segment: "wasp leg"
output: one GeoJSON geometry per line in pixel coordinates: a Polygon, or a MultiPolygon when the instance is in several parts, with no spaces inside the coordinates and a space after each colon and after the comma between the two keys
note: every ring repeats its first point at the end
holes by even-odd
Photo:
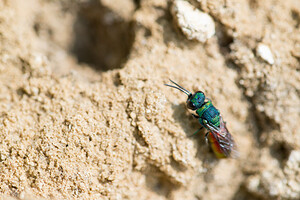
{"type": "Polygon", "coordinates": [[[202,127],[200,128],[192,134],[190,135],[187,136],[189,137],[195,137],[200,131],[201,130],[204,128],[202,127]]]}
{"type": "Polygon", "coordinates": [[[205,139],[207,145],[208,143],[208,136],[209,132],[208,131],[205,135],[205,139]]]}
{"type": "Polygon", "coordinates": [[[193,114],[192,114],[193,117],[197,119],[201,118],[197,115],[193,114]]]}

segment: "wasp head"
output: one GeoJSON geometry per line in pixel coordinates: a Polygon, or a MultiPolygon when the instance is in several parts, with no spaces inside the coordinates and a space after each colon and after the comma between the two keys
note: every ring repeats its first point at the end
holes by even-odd
{"type": "Polygon", "coordinates": [[[192,110],[195,110],[199,108],[204,104],[205,100],[205,96],[203,92],[199,91],[197,92],[189,95],[187,101],[187,107],[192,110]]]}
{"type": "Polygon", "coordinates": [[[165,84],[165,85],[179,90],[184,93],[188,96],[187,103],[187,107],[192,110],[195,110],[199,108],[204,104],[205,100],[205,96],[203,92],[199,91],[194,94],[193,94],[175,82],[171,80],[170,80],[174,85],[165,84]]]}

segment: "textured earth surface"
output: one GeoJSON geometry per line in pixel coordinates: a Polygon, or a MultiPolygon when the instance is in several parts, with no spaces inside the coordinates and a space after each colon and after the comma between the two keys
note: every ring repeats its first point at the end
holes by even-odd
{"type": "Polygon", "coordinates": [[[103,199],[234,199],[300,199],[300,0],[194,0],[187,1],[193,8],[209,15],[215,23],[215,34],[204,42],[189,40],[172,11],[175,1],[155,0],[84,0],[78,1],[22,0],[1,0],[0,6],[0,199],[103,199]],[[240,154],[240,158],[217,160],[205,142],[203,129],[196,137],[188,137],[201,127],[185,107],[186,95],[164,85],[170,78],[192,92],[202,90],[220,111],[237,143],[240,154]],[[261,45],[268,47],[267,60],[261,50],[261,45]]]}

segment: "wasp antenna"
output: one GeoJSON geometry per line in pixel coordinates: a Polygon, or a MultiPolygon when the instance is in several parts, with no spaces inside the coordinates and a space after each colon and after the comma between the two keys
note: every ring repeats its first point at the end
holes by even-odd
{"type": "Polygon", "coordinates": [[[183,90],[183,89],[172,85],[166,84],[164,84],[164,85],[177,89],[186,94],[189,96],[192,94],[187,91],[183,90]]]}
{"type": "Polygon", "coordinates": [[[170,87],[175,88],[181,91],[189,96],[193,94],[187,90],[175,82],[170,79],[169,79],[172,83],[176,85],[176,86],[171,85],[167,84],[163,84],[170,87]]]}
{"type": "Polygon", "coordinates": [[[189,93],[190,93],[190,92],[175,82],[173,80],[169,79],[171,82],[180,88],[184,90],[189,93]]]}

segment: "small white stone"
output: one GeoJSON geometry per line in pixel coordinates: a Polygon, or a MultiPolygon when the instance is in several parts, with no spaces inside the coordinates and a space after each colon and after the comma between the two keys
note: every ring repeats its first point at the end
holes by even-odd
{"type": "Polygon", "coordinates": [[[286,164],[287,168],[290,169],[298,169],[298,167],[300,164],[300,150],[295,150],[291,151],[289,158],[286,164]]]}
{"type": "Polygon", "coordinates": [[[256,51],[258,56],[260,57],[268,63],[272,65],[274,64],[274,60],[273,55],[270,49],[267,45],[261,43],[259,44],[258,45],[256,51]]]}
{"type": "Polygon", "coordinates": [[[201,42],[205,42],[215,34],[215,24],[211,16],[199,10],[186,1],[182,0],[175,0],[172,7],[171,11],[178,25],[189,40],[193,40],[193,39],[197,40],[201,42]]]}
{"type": "Polygon", "coordinates": [[[33,95],[38,95],[39,91],[40,90],[36,87],[33,87],[32,90],[33,95]]]}
{"type": "Polygon", "coordinates": [[[259,186],[260,182],[259,177],[254,177],[250,179],[249,182],[248,186],[251,192],[252,191],[256,191],[259,186]]]}
{"type": "Polygon", "coordinates": [[[263,105],[259,104],[256,106],[256,107],[258,111],[263,112],[265,111],[263,110],[265,110],[263,105]]]}

